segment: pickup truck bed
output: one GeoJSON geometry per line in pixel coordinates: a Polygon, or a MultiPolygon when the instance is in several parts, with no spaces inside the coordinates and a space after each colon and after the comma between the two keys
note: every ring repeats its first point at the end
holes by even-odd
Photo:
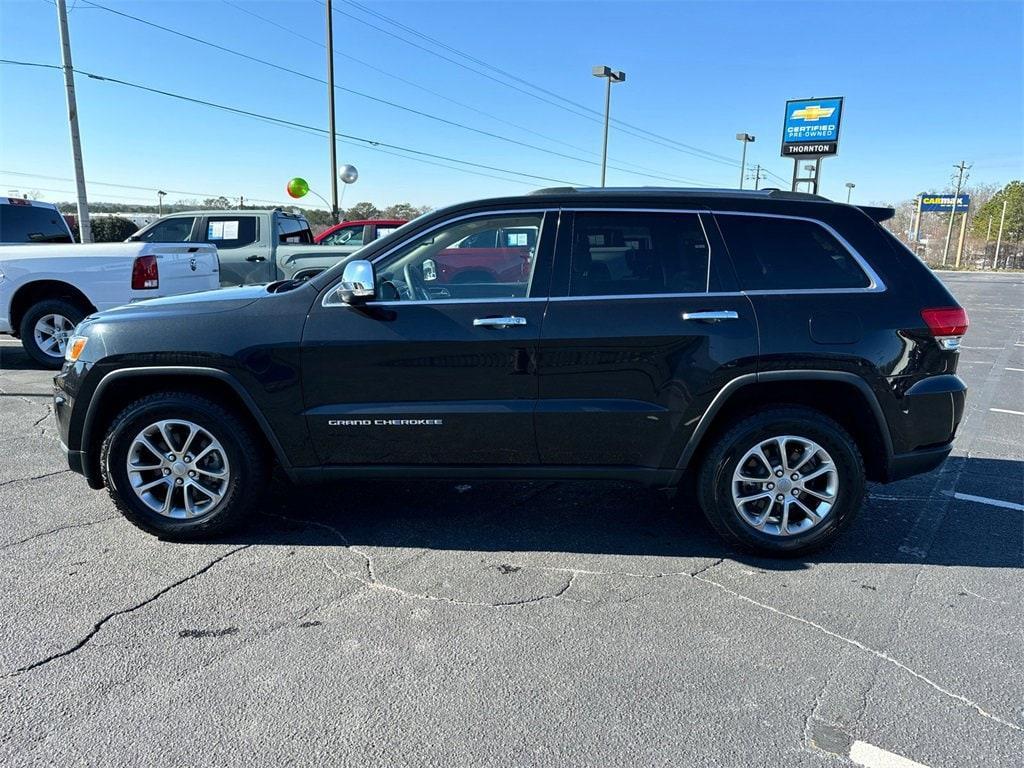
{"type": "Polygon", "coordinates": [[[61,367],[66,342],[77,323],[90,313],[146,299],[219,288],[219,263],[216,250],[212,245],[193,243],[149,243],[127,242],[123,243],[0,246],[0,332],[20,337],[27,352],[40,364],[53,368],[61,367]]]}

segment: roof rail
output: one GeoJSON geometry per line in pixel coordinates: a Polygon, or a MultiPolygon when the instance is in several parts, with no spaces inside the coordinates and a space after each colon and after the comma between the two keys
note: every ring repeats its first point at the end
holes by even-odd
{"type": "Polygon", "coordinates": [[[535,195],[554,195],[579,193],[593,195],[635,194],[639,193],[687,196],[701,196],[763,198],[827,201],[827,198],[810,193],[785,191],[777,188],[765,188],[757,190],[744,190],[725,188],[693,188],[646,186],[638,187],[578,187],[567,186],[537,189],[528,194],[535,195]]]}

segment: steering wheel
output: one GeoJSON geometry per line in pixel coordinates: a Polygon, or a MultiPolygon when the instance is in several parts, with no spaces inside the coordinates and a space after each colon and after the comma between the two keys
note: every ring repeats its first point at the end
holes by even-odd
{"type": "Polygon", "coordinates": [[[420,299],[429,301],[433,297],[428,293],[426,284],[420,271],[414,268],[411,263],[407,263],[403,269],[403,273],[410,300],[415,300],[420,299]]]}

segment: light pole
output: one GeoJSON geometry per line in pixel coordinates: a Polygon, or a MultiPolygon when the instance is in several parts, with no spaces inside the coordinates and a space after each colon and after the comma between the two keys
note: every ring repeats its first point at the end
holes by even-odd
{"type": "Polygon", "coordinates": [[[619,71],[614,71],[607,66],[596,66],[592,68],[593,76],[607,79],[606,90],[605,115],[601,173],[601,187],[606,187],[606,171],[608,138],[610,115],[610,100],[611,86],[613,82],[618,83],[624,82],[626,78],[625,72],[619,71]]]}
{"type": "Polygon", "coordinates": [[[741,191],[744,187],[745,167],[745,160],[747,148],[747,144],[755,141],[755,136],[745,133],[737,133],[735,138],[743,143],[741,163],[740,184],[739,188],[741,191]]]}
{"type": "Polygon", "coordinates": [[[852,190],[856,187],[855,183],[851,182],[846,182],[845,185],[847,189],[847,204],[851,203],[851,198],[852,190]]]}
{"type": "Polygon", "coordinates": [[[167,193],[161,190],[157,191],[158,201],[158,217],[162,217],[162,202],[164,197],[167,193]]]}
{"type": "Polygon", "coordinates": [[[338,170],[336,154],[335,101],[334,84],[333,16],[332,0],[326,0],[326,38],[327,60],[327,79],[329,122],[329,142],[330,172],[332,192],[332,216],[335,224],[339,223],[338,190],[337,182],[338,176],[338,170]]]}

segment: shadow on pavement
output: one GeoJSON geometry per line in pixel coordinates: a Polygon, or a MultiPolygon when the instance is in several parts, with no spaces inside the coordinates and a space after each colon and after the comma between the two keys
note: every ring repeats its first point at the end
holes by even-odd
{"type": "Polygon", "coordinates": [[[682,497],[672,503],[656,491],[618,482],[517,482],[363,481],[303,487],[277,482],[270,491],[263,513],[246,528],[229,539],[234,542],[286,545],[348,545],[495,552],[518,551],[668,557],[731,557],[767,570],[800,570],[812,563],[919,563],[981,567],[1022,567],[1021,512],[956,499],[941,492],[957,478],[958,491],[981,494],[1019,503],[1024,491],[1024,461],[954,457],[938,472],[890,485],[872,485],[863,511],[833,547],[803,559],[778,560],[749,557],[733,551],[714,533],[692,501],[682,497]]]}

